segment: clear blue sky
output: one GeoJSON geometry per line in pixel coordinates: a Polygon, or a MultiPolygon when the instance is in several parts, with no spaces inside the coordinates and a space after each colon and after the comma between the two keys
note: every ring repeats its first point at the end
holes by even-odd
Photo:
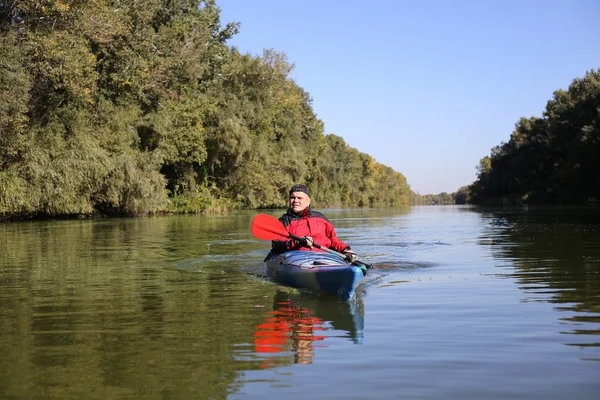
{"type": "Polygon", "coordinates": [[[351,146],[402,173],[413,190],[422,194],[452,192],[474,181],[479,160],[489,154],[492,147],[508,141],[519,117],[541,116],[554,91],[567,88],[573,79],[583,77],[588,70],[600,68],[600,0],[426,0],[422,1],[388,0],[217,0],[223,25],[234,20],[241,23],[240,33],[228,42],[244,53],[262,55],[263,49],[273,49],[285,53],[295,68],[291,78],[312,96],[314,113],[325,123],[325,132],[341,136],[351,146]]]}

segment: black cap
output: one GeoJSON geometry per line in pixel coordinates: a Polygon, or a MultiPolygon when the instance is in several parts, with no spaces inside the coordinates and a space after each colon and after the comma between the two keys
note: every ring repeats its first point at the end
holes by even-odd
{"type": "Polygon", "coordinates": [[[310,198],[310,193],[309,189],[306,185],[302,184],[296,184],[294,185],[293,185],[289,192],[289,196],[290,195],[295,192],[301,192],[306,193],[310,198]]]}

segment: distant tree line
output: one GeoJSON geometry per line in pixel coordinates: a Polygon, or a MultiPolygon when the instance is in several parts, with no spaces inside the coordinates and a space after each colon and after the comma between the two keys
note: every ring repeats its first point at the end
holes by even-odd
{"type": "Polygon", "coordinates": [[[455,204],[455,200],[452,194],[446,192],[442,192],[438,194],[423,194],[425,195],[416,194],[413,196],[412,205],[450,205],[455,204]]]}
{"type": "Polygon", "coordinates": [[[311,97],[289,77],[293,67],[282,53],[267,49],[262,56],[243,55],[225,42],[238,32],[238,23],[220,24],[220,10],[213,0],[77,0],[10,0],[0,3],[0,219],[89,214],[137,215],[152,212],[197,212],[241,208],[281,207],[285,202],[286,191],[293,183],[304,182],[314,191],[314,202],[320,206],[393,206],[410,204],[412,193],[404,176],[347,145],[341,137],[324,133],[324,123],[313,113],[311,97]]]}
{"type": "Polygon", "coordinates": [[[567,90],[557,90],[547,105],[542,117],[521,118],[516,124],[509,141],[492,148],[491,153],[480,160],[476,181],[450,194],[445,193],[426,195],[413,194],[413,204],[507,204],[580,204],[600,201],[600,70],[590,70],[581,78],[574,79],[567,90]]]}
{"type": "Polygon", "coordinates": [[[481,204],[556,203],[564,204],[569,203],[577,204],[600,201],[600,70],[590,70],[583,78],[574,80],[566,91],[556,90],[552,100],[548,101],[542,117],[522,118],[518,121],[509,141],[493,148],[490,155],[484,157],[479,163],[477,180],[459,195],[468,202],[481,204]]]}

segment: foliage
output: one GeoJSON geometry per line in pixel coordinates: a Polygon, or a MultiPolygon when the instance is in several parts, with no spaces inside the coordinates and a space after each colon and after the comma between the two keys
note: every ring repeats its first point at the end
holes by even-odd
{"type": "Polygon", "coordinates": [[[456,192],[452,193],[452,196],[454,200],[454,204],[467,204],[471,202],[471,191],[470,186],[463,186],[456,192]]]}
{"type": "Polygon", "coordinates": [[[435,194],[415,195],[413,198],[413,204],[418,205],[445,205],[460,204],[456,202],[455,193],[449,194],[446,192],[441,192],[443,193],[435,194]]]}
{"type": "Polygon", "coordinates": [[[242,208],[278,207],[285,204],[286,191],[293,183],[306,182],[315,193],[314,200],[321,206],[407,205],[412,194],[403,175],[348,146],[341,137],[324,134],[323,123],[313,114],[311,97],[289,77],[294,67],[282,53],[267,49],[262,56],[243,55],[225,43],[238,32],[238,23],[220,24],[220,10],[214,0],[124,0],[116,2],[109,0],[13,0],[0,4],[0,219],[39,216],[106,214],[137,215],[155,212],[197,212],[242,208]]]}
{"type": "Polygon", "coordinates": [[[567,91],[557,89],[552,100],[547,103],[546,110],[541,118],[521,118],[516,125],[509,141],[493,148],[491,154],[482,159],[478,168],[478,179],[470,187],[472,195],[471,201],[477,203],[581,203],[600,200],[600,70],[591,70],[582,78],[573,80],[567,91]]]}

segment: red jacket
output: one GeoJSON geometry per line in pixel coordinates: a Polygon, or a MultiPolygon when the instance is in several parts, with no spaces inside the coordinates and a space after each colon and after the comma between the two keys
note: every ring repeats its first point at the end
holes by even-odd
{"type": "MultiPolygon", "coordinates": [[[[350,246],[338,239],[334,228],[330,221],[321,213],[308,208],[299,213],[295,213],[290,209],[279,219],[291,234],[298,237],[311,236],[315,244],[341,252],[346,250],[350,250],[350,246]]],[[[315,248],[311,249],[302,246],[295,240],[289,240],[285,241],[273,241],[272,246],[272,253],[282,253],[289,250],[305,250],[322,251],[315,248]]]]}

